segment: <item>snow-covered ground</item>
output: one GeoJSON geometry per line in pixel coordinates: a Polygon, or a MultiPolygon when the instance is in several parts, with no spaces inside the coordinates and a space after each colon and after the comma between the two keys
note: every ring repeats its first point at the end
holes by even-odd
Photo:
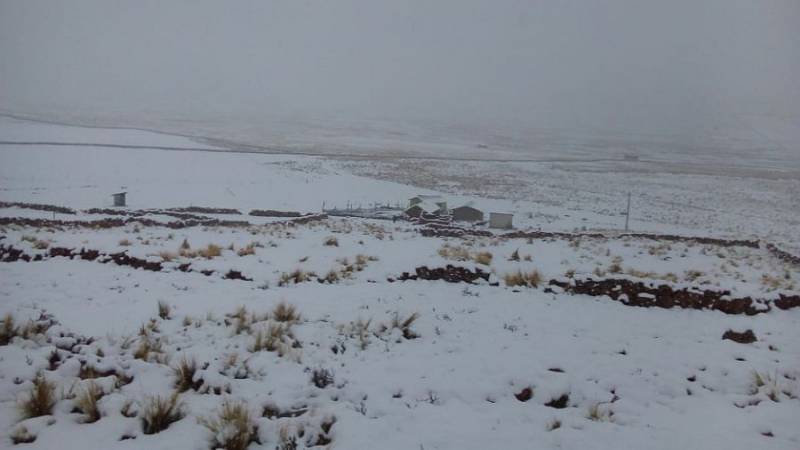
{"type": "MultiPolygon", "coordinates": [[[[544,280],[611,276],[684,287],[731,291],[731,297],[775,298],[779,294],[797,294],[800,268],[775,259],[764,249],[611,237],[574,240],[422,237],[410,223],[337,218],[300,225],[245,215],[253,208],[318,212],[324,200],[328,206],[402,202],[419,193],[444,193],[451,205],[471,200],[488,211],[514,211],[516,226],[565,231],[620,229],[625,196],[609,185],[616,175],[607,171],[500,163],[399,163],[298,156],[66,146],[0,146],[0,200],[61,205],[76,208],[108,207],[111,193],[126,189],[131,209],[197,206],[236,208],[246,214],[220,218],[251,221],[250,227],[200,226],[175,230],[134,224],[108,229],[5,226],[0,241],[33,255],[54,247],[85,248],[164,262],[160,273],[60,257],[34,262],[0,263],[0,313],[12,313],[21,335],[29,322],[51,316],[57,323],[0,345],[0,448],[12,447],[12,439],[35,440],[18,448],[82,448],[209,449],[215,436],[204,424],[229,400],[246,405],[258,430],[250,449],[296,448],[384,449],[587,448],[654,448],[794,449],[800,447],[800,349],[800,309],[774,310],[751,317],[713,311],[630,307],[603,297],[549,293],[543,289],[506,286],[506,273],[538,271],[544,280]],[[185,359],[198,363],[193,385],[178,395],[184,416],[159,433],[145,434],[142,424],[152,397],[175,392],[175,369],[185,359]],[[499,285],[390,280],[419,266],[440,267],[446,264],[486,270],[499,285]],[[24,419],[20,410],[39,372],[55,386],[56,403],[48,415],[24,419]],[[99,420],[89,423],[78,402],[92,383],[100,386],[99,420]],[[752,330],[759,340],[747,345],[720,338],[728,330],[752,330]],[[331,283],[285,281],[294,270],[331,278],[331,283]],[[288,321],[274,308],[281,303],[295,306],[301,318],[288,321]],[[271,332],[282,334],[269,348],[257,348],[258,338],[271,332]],[[221,254],[207,259],[193,253],[214,244],[221,254]],[[253,281],[222,279],[227,270],[237,270],[253,281]],[[159,303],[170,306],[159,318],[159,303]]],[[[798,180],[634,173],[629,166],[625,179],[672,205],[662,209],[639,207],[631,225],[637,231],[775,240],[790,249],[797,241],[798,210],[790,210],[798,180]],[[690,191],[698,203],[686,206],[690,191]]],[[[0,140],[33,140],[38,135],[91,143],[94,131],[1,120],[0,140]]],[[[192,139],[128,130],[100,130],[102,141],[196,148],[192,139]]],[[[53,213],[3,207],[0,217],[53,218],[53,213]]],[[[55,215],[61,220],[98,220],[103,215],[55,215]]]]}

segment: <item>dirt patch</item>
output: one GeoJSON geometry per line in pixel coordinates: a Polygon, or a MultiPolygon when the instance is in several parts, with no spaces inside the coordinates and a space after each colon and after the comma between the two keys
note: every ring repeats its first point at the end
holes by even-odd
{"type": "Polygon", "coordinates": [[[45,211],[72,215],[76,214],[76,211],[70,208],[59,206],[43,204],[39,204],[19,202],[0,202],[0,208],[9,208],[14,207],[26,209],[45,211]]]}
{"type": "Polygon", "coordinates": [[[629,306],[670,308],[677,307],[688,309],[707,309],[716,310],[729,314],[742,314],[753,315],[769,311],[775,306],[782,310],[800,306],[800,295],[790,296],[779,294],[779,299],[754,299],[750,297],[732,298],[730,291],[715,291],[684,288],[676,289],[668,285],[651,285],[640,282],[636,282],[625,279],[609,279],[599,280],[590,279],[565,281],[559,280],[550,280],[548,286],[556,286],[568,293],[595,296],[605,296],[629,306]]]}
{"type": "Polygon", "coordinates": [[[723,334],[722,339],[725,340],[731,340],[738,343],[744,344],[748,344],[757,341],[757,338],[751,329],[749,329],[743,332],[737,332],[729,329],[723,334]]]}
{"type": "Polygon", "coordinates": [[[302,213],[294,211],[263,210],[255,209],[249,212],[249,216],[268,217],[284,217],[288,218],[293,217],[300,217],[304,215],[302,213]]]}
{"type": "Polygon", "coordinates": [[[766,248],[774,257],[782,261],[787,262],[791,264],[796,266],[800,266],[800,257],[791,254],[780,249],[772,243],[767,243],[766,248]]]}
{"type": "Polygon", "coordinates": [[[625,233],[612,236],[600,233],[576,233],[533,231],[516,231],[500,234],[495,234],[487,230],[457,227],[449,225],[428,224],[425,228],[420,228],[420,234],[426,237],[462,237],[466,236],[497,237],[511,239],[563,239],[568,240],[582,238],[606,239],[628,237],[660,241],[679,242],[713,245],[726,247],[739,246],[751,248],[759,248],[759,241],[749,240],[734,240],[705,237],[699,237],[659,234],[631,233],[625,233]]]}
{"type": "MultiPolygon", "coordinates": [[[[163,263],[158,261],[149,261],[145,259],[130,256],[125,252],[105,254],[97,250],[83,248],[79,250],[63,247],[50,247],[46,253],[42,253],[31,256],[12,246],[0,244],[0,262],[37,261],[57,257],[62,257],[70,259],[78,259],[88,261],[94,261],[105,264],[110,262],[120,266],[127,266],[138,269],[155,272],[161,272],[164,268],[163,263]]],[[[252,278],[245,277],[242,272],[230,269],[222,278],[231,280],[252,281],[252,278]]],[[[177,270],[184,272],[197,272],[207,276],[214,274],[215,270],[207,270],[193,271],[190,263],[185,263],[177,266],[177,270]]]]}
{"type": "Polygon", "coordinates": [[[401,276],[396,279],[389,279],[390,282],[396,281],[423,280],[441,280],[452,283],[458,283],[463,282],[471,284],[480,279],[488,282],[490,274],[477,268],[473,271],[463,267],[448,265],[445,267],[432,269],[425,266],[417,267],[414,275],[404,271],[401,276]]]}

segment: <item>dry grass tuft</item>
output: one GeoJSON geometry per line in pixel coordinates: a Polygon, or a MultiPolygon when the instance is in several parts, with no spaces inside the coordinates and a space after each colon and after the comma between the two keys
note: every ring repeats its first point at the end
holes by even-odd
{"type": "Polygon", "coordinates": [[[131,246],[132,244],[130,240],[126,239],[121,239],[118,243],[118,245],[123,246],[131,246]]]}
{"type": "Polygon", "coordinates": [[[507,286],[513,287],[517,286],[532,287],[536,288],[542,283],[542,277],[538,270],[536,270],[526,273],[519,270],[517,272],[513,272],[504,276],[504,279],[507,286]]]}
{"type": "Polygon", "coordinates": [[[447,243],[446,243],[438,250],[438,254],[442,257],[446,259],[461,261],[466,261],[471,259],[469,250],[461,246],[453,246],[447,243]]]}
{"type": "Polygon", "coordinates": [[[324,245],[327,246],[332,246],[337,247],[339,246],[338,239],[333,236],[329,236],[331,237],[327,237],[324,241],[324,245]]]}
{"type": "Polygon", "coordinates": [[[159,301],[158,304],[158,316],[163,320],[167,320],[170,318],[171,308],[169,304],[164,301],[159,301]]]}
{"type": "Polygon", "coordinates": [[[253,352],[266,351],[270,352],[279,351],[282,353],[282,346],[289,330],[287,325],[279,324],[270,324],[266,332],[259,330],[255,333],[253,346],[249,349],[253,352]]]}
{"type": "Polygon", "coordinates": [[[222,252],[222,248],[220,246],[213,244],[208,244],[207,247],[197,250],[197,254],[201,257],[208,259],[212,259],[216,257],[221,256],[222,252]]]}
{"type": "Polygon", "coordinates": [[[560,428],[562,424],[560,420],[556,419],[555,419],[548,423],[546,427],[547,431],[553,431],[560,428]]]}
{"type": "Polygon", "coordinates": [[[158,256],[165,262],[170,262],[177,258],[179,256],[176,253],[167,251],[162,251],[158,253],[158,256]]]}
{"type": "Polygon", "coordinates": [[[417,333],[410,329],[415,321],[419,318],[419,314],[415,312],[406,318],[401,320],[399,313],[396,311],[389,325],[384,324],[380,326],[379,330],[381,333],[385,333],[395,329],[401,330],[402,334],[405,339],[414,339],[420,337],[417,333]]]}
{"type": "Polygon", "coordinates": [[[0,326],[0,345],[8,345],[14,337],[18,336],[19,332],[19,328],[15,324],[15,320],[13,314],[8,313],[4,316],[2,326],[0,326]]]}
{"type": "Polygon", "coordinates": [[[97,421],[102,417],[98,406],[98,402],[104,395],[103,389],[96,383],[92,381],[88,383],[84,389],[78,394],[75,400],[76,409],[85,416],[83,422],[86,423],[93,423],[97,421]]]}
{"type": "Polygon", "coordinates": [[[276,305],[272,312],[272,318],[279,322],[283,322],[292,323],[299,322],[301,317],[294,306],[281,301],[278,305],[276,305]]]}
{"type": "Polygon", "coordinates": [[[40,373],[33,381],[33,386],[25,399],[20,403],[19,408],[22,418],[25,419],[47,415],[50,415],[56,402],[55,391],[55,383],[50,382],[40,373]]]}
{"type": "Polygon", "coordinates": [[[256,253],[255,249],[260,246],[261,246],[260,243],[256,242],[252,242],[247,245],[248,246],[243,247],[237,251],[237,255],[241,257],[249,255],[255,255],[256,253]]]}
{"type": "Polygon", "coordinates": [[[160,340],[152,338],[148,333],[141,337],[139,345],[133,354],[133,358],[145,361],[150,361],[151,359],[155,359],[160,362],[164,360],[163,349],[160,340]]]}
{"type": "Polygon", "coordinates": [[[46,240],[35,240],[37,241],[33,242],[33,247],[36,249],[43,250],[48,248],[50,244],[50,242],[46,240]]]}
{"type": "Polygon", "coordinates": [[[197,371],[197,364],[195,360],[184,357],[173,370],[176,378],[175,382],[175,386],[178,392],[182,393],[187,391],[190,389],[196,389],[196,385],[194,379],[194,377],[197,371]]]}
{"type": "Polygon", "coordinates": [[[291,283],[297,284],[309,281],[317,275],[313,272],[306,272],[300,269],[296,269],[296,270],[290,273],[283,273],[280,278],[278,284],[280,286],[285,286],[291,283]]]}
{"type": "Polygon", "coordinates": [[[595,421],[601,421],[608,422],[612,421],[614,413],[611,409],[603,408],[600,407],[601,403],[596,403],[590,406],[586,417],[590,420],[595,421]]]}
{"type": "Polygon", "coordinates": [[[19,426],[12,431],[9,436],[11,440],[14,445],[33,443],[36,439],[36,435],[30,433],[28,429],[24,426],[19,426]]]}
{"type": "Polygon", "coordinates": [[[492,253],[488,252],[480,252],[474,255],[474,261],[479,264],[486,265],[490,265],[493,258],[493,257],[492,253]]]}
{"type": "Polygon", "coordinates": [[[216,418],[202,418],[198,420],[201,424],[211,431],[212,435],[212,448],[216,449],[233,450],[245,450],[252,443],[260,444],[258,437],[258,429],[245,402],[233,402],[226,400],[223,404],[216,418]]]}
{"type": "Polygon", "coordinates": [[[182,405],[178,402],[178,394],[177,392],[168,397],[155,396],[146,399],[142,415],[142,425],[144,434],[155,434],[165,430],[173,423],[182,419],[185,416],[182,405]]]}

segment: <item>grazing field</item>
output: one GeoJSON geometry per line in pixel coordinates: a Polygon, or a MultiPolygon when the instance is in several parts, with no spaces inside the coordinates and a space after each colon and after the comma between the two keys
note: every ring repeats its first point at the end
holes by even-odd
{"type": "MultiPolygon", "coordinates": [[[[768,242],[797,255],[796,179],[754,177],[737,180],[742,191],[733,191],[727,175],[639,173],[633,163],[555,166],[539,163],[378,161],[291,155],[117,148],[76,145],[4,145],[0,147],[0,425],[3,448],[118,448],[339,449],[634,448],[794,449],[800,446],[800,348],[800,266],[767,247],[768,242]],[[409,222],[332,217],[319,214],[323,205],[403,203],[416,194],[445,194],[451,207],[470,200],[484,211],[512,212],[517,229],[555,231],[563,234],[514,234],[477,227],[458,229],[427,227],[409,222]],[[654,203],[637,203],[631,229],[644,235],[622,235],[624,192],[635,187],[654,203]],[[750,306],[727,310],[670,300],[679,295],[750,306]],[[110,193],[127,190],[129,208],[111,209],[110,193]],[[606,283],[610,290],[577,289],[587,283],[606,283]]],[[[1,121],[0,133],[28,138],[37,134],[74,143],[91,142],[96,131],[1,121]]],[[[137,131],[101,130],[103,140],[146,146],[198,147],[192,140],[137,131]]]]}

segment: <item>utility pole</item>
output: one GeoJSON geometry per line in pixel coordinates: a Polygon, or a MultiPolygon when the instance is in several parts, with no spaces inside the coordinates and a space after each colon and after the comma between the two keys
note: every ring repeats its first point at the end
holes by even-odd
{"type": "Polygon", "coordinates": [[[631,208],[631,194],[629,191],[627,198],[627,207],[626,211],[625,228],[625,232],[628,232],[629,230],[630,206],[631,208]]]}

